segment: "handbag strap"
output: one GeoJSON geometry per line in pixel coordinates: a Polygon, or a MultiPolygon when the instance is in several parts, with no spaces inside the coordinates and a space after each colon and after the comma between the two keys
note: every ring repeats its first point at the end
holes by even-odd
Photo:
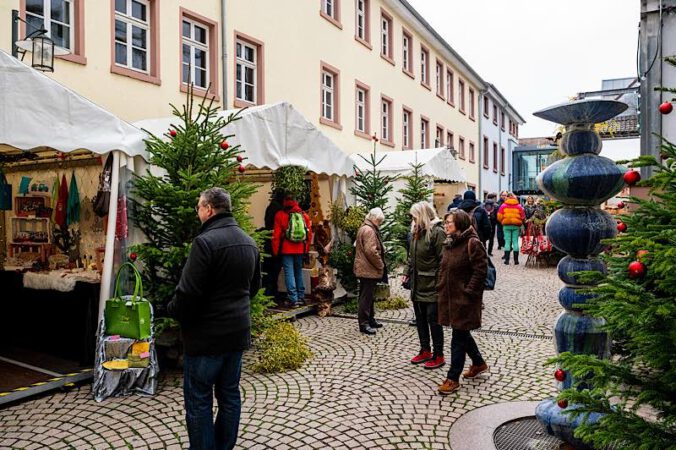
{"type": "Polygon", "coordinates": [[[120,283],[120,279],[124,268],[126,267],[133,271],[135,279],[134,288],[134,292],[132,298],[132,303],[136,303],[138,297],[140,301],[143,297],[143,288],[142,281],[140,273],[136,267],[130,262],[126,262],[119,267],[116,278],[114,298],[121,298],[120,283]]]}

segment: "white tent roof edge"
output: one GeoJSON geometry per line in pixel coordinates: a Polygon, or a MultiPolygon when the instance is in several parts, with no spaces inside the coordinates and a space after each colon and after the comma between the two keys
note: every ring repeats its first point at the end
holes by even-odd
{"type": "MultiPolygon", "coordinates": [[[[447,148],[438,148],[409,150],[377,151],[376,156],[378,160],[384,157],[383,161],[378,165],[378,170],[384,173],[391,173],[403,175],[409,174],[412,170],[412,164],[423,164],[422,170],[422,174],[438,180],[442,180],[450,182],[465,183],[466,177],[463,170],[447,148]]],[[[373,152],[352,153],[350,156],[355,166],[362,170],[367,170],[370,166],[370,156],[373,152]]]]}

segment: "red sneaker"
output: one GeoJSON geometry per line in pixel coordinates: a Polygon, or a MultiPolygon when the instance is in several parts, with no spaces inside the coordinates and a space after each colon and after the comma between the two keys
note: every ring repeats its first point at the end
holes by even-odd
{"type": "Polygon", "coordinates": [[[425,369],[435,369],[441,367],[445,364],[445,360],[443,356],[438,356],[428,361],[424,364],[425,369]]]}
{"type": "Polygon", "coordinates": [[[431,352],[426,350],[422,350],[419,354],[411,359],[411,363],[414,364],[420,364],[430,360],[434,358],[431,352]]]}

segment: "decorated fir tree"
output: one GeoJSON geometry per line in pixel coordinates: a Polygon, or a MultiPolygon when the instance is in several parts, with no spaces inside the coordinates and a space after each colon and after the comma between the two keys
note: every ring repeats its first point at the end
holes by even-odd
{"type": "Polygon", "coordinates": [[[405,176],[406,186],[399,191],[401,195],[395,208],[395,230],[396,238],[403,244],[407,242],[407,234],[410,228],[411,222],[409,212],[412,205],[421,201],[432,201],[432,195],[434,191],[429,185],[428,181],[422,174],[423,164],[411,164],[412,171],[409,175],[405,176]]]}
{"type": "MultiPolygon", "coordinates": [[[[561,354],[555,361],[563,368],[570,370],[577,385],[561,393],[559,399],[572,405],[569,413],[575,415],[597,412],[604,414],[598,422],[582,424],[576,431],[576,435],[597,448],[632,449],[676,449],[676,270],[676,146],[664,140],[661,149],[662,162],[658,163],[652,156],[642,156],[630,163],[631,167],[655,166],[653,176],[640,184],[650,188],[649,199],[630,198],[626,201],[635,208],[618,223],[619,236],[608,241],[610,248],[605,258],[608,265],[608,273],[592,291],[596,296],[585,308],[588,313],[607,320],[606,328],[613,342],[613,358],[604,361],[588,355],[561,354]]],[[[630,171],[624,177],[630,185],[639,177],[637,171],[630,171]]]]}
{"type": "Polygon", "coordinates": [[[196,105],[191,90],[187,96],[187,101],[180,111],[172,105],[175,122],[163,136],[152,135],[146,142],[151,164],[161,170],[159,175],[155,170],[135,179],[133,185],[133,219],[148,241],[133,248],[143,265],[144,286],[151,301],[160,307],[158,311],[171,300],[189,252],[192,239],[198,234],[201,225],[195,213],[195,206],[202,191],[215,186],[222,187],[231,194],[233,214],[242,228],[254,236],[251,216],[247,213],[248,200],[258,187],[240,176],[245,171],[243,151],[237,146],[230,145],[228,139],[233,135],[223,135],[223,128],[239,118],[237,113],[226,118],[220,117],[212,99],[203,99],[196,105]]]}

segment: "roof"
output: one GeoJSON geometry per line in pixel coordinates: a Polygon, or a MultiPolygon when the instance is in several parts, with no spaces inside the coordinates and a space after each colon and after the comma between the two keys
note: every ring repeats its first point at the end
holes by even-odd
{"type": "MultiPolygon", "coordinates": [[[[330,175],[349,176],[354,172],[352,162],[346,154],[290,104],[286,102],[281,102],[252,107],[242,110],[238,120],[232,122],[222,130],[222,134],[233,136],[227,139],[231,145],[240,145],[247,165],[274,170],[286,165],[294,165],[303,166],[316,173],[325,173],[330,175]]],[[[137,121],[133,124],[159,137],[164,136],[166,132],[177,119],[173,117],[137,121]]],[[[219,112],[217,116],[225,118],[241,110],[234,109],[219,112]]]]}
{"type": "Polygon", "coordinates": [[[104,154],[114,150],[119,150],[131,156],[141,156],[147,159],[144,140],[145,136],[141,131],[116,116],[54,80],[24,64],[0,49],[0,90],[2,97],[0,104],[0,149],[25,151],[48,148],[63,152],[86,150],[99,154],[104,154]]]}
{"type": "MultiPolygon", "coordinates": [[[[380,151],[375,154],[378,161],[382,158],[382,162],[377,166],[380,172],[403,175],[408,175],[412,170],[412,164],[423,164],[422,171],[422,175],[445,181],[462,183],[467,181],[463,170],[447,148],[443,148],[391,151],[386,152],[380,151]]],[[[370,158],[373,152],[366,152],[364,153],[355,153],[350,156],[356,167],[362,170],[366,170],[371,167],[370,158]]]]}

